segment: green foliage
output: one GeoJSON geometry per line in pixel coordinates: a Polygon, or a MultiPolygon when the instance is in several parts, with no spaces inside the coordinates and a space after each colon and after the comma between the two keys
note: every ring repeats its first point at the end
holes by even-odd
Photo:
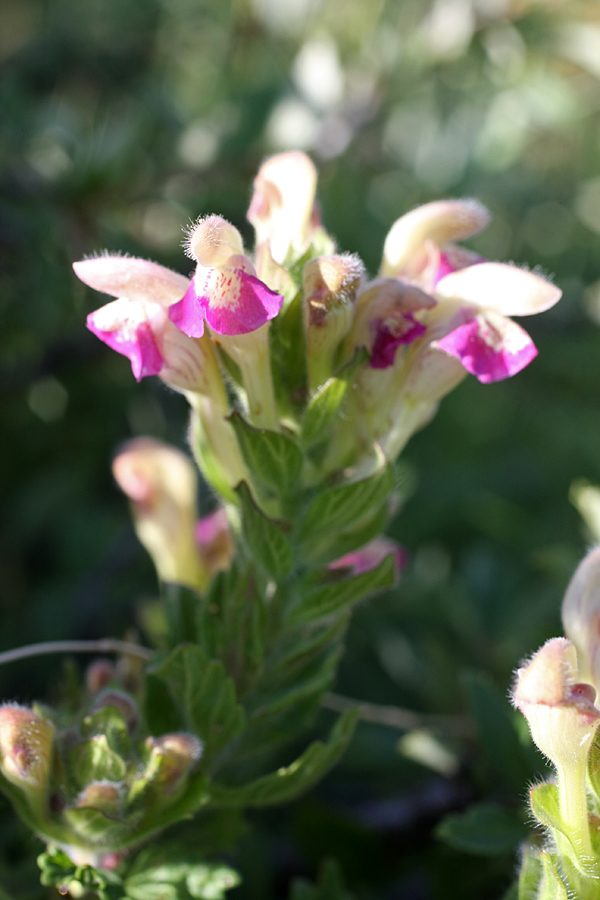
{"type": "Polygon", "coordinates": [[[299,481],[303,464],[303,456],[301,450],[293,440],[284,434],[263,429],[256,429],[249,425],[238,412],[233,412],[229,418],[235,432],[245,461],[257,483],[270,494],[285,498],[294,491],[299,481]]]}
{"type": "Polygon", "coordinates": [[[493,856],[514,853],[529,831],[521,816],[497,804],[486,802],[471,805],[464,813],[447,816],[438,827],[436,831],[437,836],[455,848],[464,852],[485,856],[493,856]]]}
{"type": "Polygon", "coordinates": [[[242,509],[244,535],[252,558],[273,578],[281,578],[289,574],[294,562],[293,550],[280,524],[267,517],[256,504],[248,487],[244,481],[236,488],[242,509]]]}
{"type": "Polygon", "coordinates": [[[328,859],[324,861],[320,869],[317,885],[312,885],[304,880],[297,879],[293,884],[289,900],[352,900],[352,896],[344,887],[341,871],[335,860],[328,859]]]}

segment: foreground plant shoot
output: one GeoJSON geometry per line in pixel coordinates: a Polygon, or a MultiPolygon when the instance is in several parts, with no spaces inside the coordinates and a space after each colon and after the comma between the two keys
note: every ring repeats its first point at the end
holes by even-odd
{"type": "MultiPolygon", "coordinates": [[[[132,441],[114,458],[113,474],[130,501],[137,534],[152,557],[162,588],[162,604],[148,636],[156,651],[151,663],[92,663],[80,712],[7,705],[0,710],[1,785],[21,816],[49,846],[40,859],[43,882],[80,896],[84,889],[104,897],[219,897],[237,882],[237,873],[213,859],[228,843],[219,840],[224,816],[233,822],[243,809],[286,802],[309,789],[339,759],[352,735],[356,712],[342,714],[326,740],[310,743],[296,759],[285,751],[289,742],[301,738],[333,681],[352,607],[369,594],[393,586],[403,559],[400,549],[383,536],[396,493],[395,461],[411,436],[432,418],[440,400],[470,373],[485,384],[516,374],[537,355],[530,337],[510,317],[543,312],[559,300],[560,290],[534,273],[483,259],[455,243],[472,237],[488,223],[488,212],[473,200],[439,201],[419,208],[398,219],[386,239],[379,277],[369,279],[359,258],[339,251],[321,223],[315,202],[316,172],[309,158],[295,151],[268,159],[258,173],[248,215],[258,239],[250,256],[236,227],[214,214],[191,226],[185,247],[196,268],[190,279],[149,261],[108,254],[76,262],[75,273],[87,285],[115,298],[88,316],[88,327],[110,347],[129,358],[135,379],[156,375],[187,398],[191,412],[189,443],[195,462],[151,437],[132,441]],[[164,862],[146,842],[167,826],[194,815],[205,827],[205,856],[164,862]],[[213,491],[217,507],[200,516],[196,503],[198,470],[213,491]]],[[[543,743],[558,714],[574,744],[552,738],[546,751],[559,770],[560,815],[574,836],[557,837],[558,849],[582,884],[596,878],[594,839],[586,814],[584,761],[598,720],[589,690],[575,682],[574,647],[559,641],[541,664],[559,672],[538,696],[537,668],[523,674],[514,697],[543,743]],[[569,793],[576,776],[579,795],[569,793]]],[[[594,673],[598,662],[573,625],[573,641],[594,673]]],[[[547,872],[554,871],[555,856],[547,853],[547,872]]]]}

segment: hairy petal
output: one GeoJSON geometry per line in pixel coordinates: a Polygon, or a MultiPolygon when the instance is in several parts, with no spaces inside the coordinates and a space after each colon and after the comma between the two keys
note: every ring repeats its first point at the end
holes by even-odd
{"type": "Polygon", "coordinates": [[[458,359],[467,371],[475,376],[482,383],[489,383],[505,379],[515,374],[528,365],[537,354],[537,350],[530,337],[520,326],[508,319],[495,313],[487,312],[477,315],[431,345],[458,359]]]}
{"type": "Polygon", "coordinates": [[[505,316],[519,316],[530,315],[547,310],[558,302],[562,293],[559,288],[535,274],[506,264],[483,262],[451,273],[442,278],[436,286],[436,296],[448,299],[459,299],[473,305],[500,313],[505,316]]]}
{"type": "Polygon", "coordinates": [[[178,301],[189,285],[189,280],[180,274],[151,261],[114,255],[106,255],[73,263],[73,268],[78,278],[93,289],[117,297],[126,297],[132,300],[153,302],[168,306],[178,301]]]}

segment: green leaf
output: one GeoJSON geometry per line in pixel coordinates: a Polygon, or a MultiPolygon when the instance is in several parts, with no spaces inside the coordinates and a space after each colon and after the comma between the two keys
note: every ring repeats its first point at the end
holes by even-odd
{"type": "Polygon", "coordinates": [[[542,871],[539,889],[535,900],[568,900],[569,895],[566,887],[559,874],[558,869],[555,863],[555,859],[548,851],[542,850],[539,856],[542,867],[542,871]]]}
{"type": "Polygon", "coordinates": [[[531,782],[542,766],[531,746],[524,746],[521,742],[515,723],[516,714],[511,708],[507,700],[498,690],[486,674],[477,672],[467,672],[462,677],[471,710],[474,718],[483,752],[499,777],[507,784],[518,791],[522,791],[524,785],[531,782]]]}
{"type": "Polygon", "coordinates": [[[224,806],[267,806],[289,801],[310,789],[340,758],[347,746],[353,733],[358,716],[357,710],[351,710],[339,718],[332,730],[329,741],[325,744],[320,741],[312,743],[303,754],[290,765],[240,787],[229,787],[213,784],[211,790],[212,802],[224,806]]]}
{"type": "Polygon", "coordinates": [[[389,517],[389,504],[387,499],[379,508],[375,508],[351,529],[332,533],[326,538],[321,537],[315,542],[306,542],[303,548],[303,556],[313,565],[323,565],[334,561],[362,547],[385,530],[389,517]]]}
{"type": "Polygon", "coordinates": [[[448,815],[439,825],[436,830],[437,837],[459,850],[481,856],[496,856],[514,852],[517,847],[526,836],[528,831],[522,820],[514,813],[493,802],[483,802],[472,806],[462,813],[448,815]]]}
{"type": "Polygon", "coordinates": [[[536,897],[542,873],[542,865],[539,855],[540,850],[539,846],[528,844],[524,848],[522,856],[521,867],[519,874],[518,885],[518,900],[529,900],[536,897]]]}
{"type": "Polygon", "coordinates": [[[125,883],[127,895],[132,900],[191,900],[222,900],[226,891],[238,885],[240,881],[238,874],[232,869],[224,864],[190,860],[187,854],[168,852],[162,854],[159,847],[153,847],[141,853],[137,858],[130,874],[125,883]]]}
{"type": "Polygon", "coordinates": [[[555,784],[543,783],[533,787],[530,791],[530,803],[533,814],[541,823],[552,831],[556,840],[560,836],[559,848],[564,858],[564,863],[569,863],[577,879],[581,874],[585,878],[597,878],[597,865],[595,860],[591,860],[581,854],[575,844],[571,833],[563,819],[560,812],[558,788],[555,784]]]}
{"type": "Polygon", "coordinates": [[[264,514],[254,502],[250,490],[245,482],[241,482],[236,489],[241,504],[243,529],[244,538],[252,556],[266,571],[273,578],[280,579],[289,574],[293,566],[294,560],[292,548],[288,539],[278,524],[264,514]]]}
{"type": "Polygon", "coordinates": [[[76,777],[78,783],[81,788],[92,782],[105,781],[119,782],[125,778],[126,768],[124,760],[109,747],[106,735],[96,735],[95,737],[75,745],[70,752],[70,769],[76,777]]]}
{"type": "MultiPolygon", "coordinates": [[[[105,847],[118,845],[129,837],[135,824],[135,820],[120,821],[107,815],[98,809],[86,807],[80,808],[68,808],[63,811],[63,816],[73,830],[81,837],[92,844],[96,843],[105,847]]],[[[133,818],[138,820],[140,815],[133,818]]]]}
{"type": "Polygon", "coordinates": [[[395,486],[395,474],[393,465],[387,464],[374,475],[363,480],[324,491],[317,495],[308,506],[304,514],[300,530],[299,539],[304,546],[303,555],[306,557],[316,550],[323,538],[329,539],[337,532],[344,532],[357,528],[362,520],[368,517],[388,499],[395,486]]]}
{"type": "Polygon", "coordinates": [[[393,555],[389,555],[376,567],[364,573],[315,589],[302,599],[290,614],[290,621],[294,624],[313,621],[342,612],[371,593],[393,586],[395,579],[395,563],[393,555]]]}
{"type": "Polygon", "coordinates": [[[254,428],[245,421],[239,412],[235,411],[228,418],[235,432],[245,462],[250,472],[258,483],[277,496],[286,496],[292,493],[297,484],[301,474],[303,463],[303,454],[293,439],[284,434],[272,431],[254,428]]]}
{"type": "Polygon", "coordinates": [[[206,768],[220,751],[240,734],[244,727],[245,717],[242,706],[238,704],[233,680],[228,676],[221,661],[208,661],[200,649],[194,645],[182,645],[174,650],[164,662],[152,670],[155,675],[164,681],[170,693],[172,702],[182,711],[188,729],[200,737],[204,746],[201,762],[202,768],[206,768]]]}
{"type": "Polygon", "coordinates": [[[53,846],[49,846],[46,852],[39,855],[37,861],[40,871],[40,880],[43,886],[56,887],[62,894],[66,885],[73,891],[73,896],[82,896],[92,893],[102,900],[123,900],[124,894],[122,881],[116,873],[105,870],[97,870],[90,866],[77,866],[64,852],[53,846]]]}
{"type": "Polygon", "coordinates": [[[185,730],[185,721],[181,712],[173,702],[167,683],[151,671],[146,671],[144,682],[144,696],[143,701],[144,715],[150,734],[155,735],[161,735],[185,730]]]}
{"type": "Polygon", "coordinates": [[[337,861],[330,859],[323,862],[319,871],[317,885],[312,885],[304,879],[294,879],[290,896],[290,900],[352,900],[352,895],[347,892],[344,887],[341,871],[337,861]]]}
{"type": "Polygon", "coordinates": [[[304,447],[309,448],[325,438],[338,413],[346,393],[348,382],[345,378],[332,377],[321,386],[313,395],[304,414],[302,423],[301,440],[304,447]]]}

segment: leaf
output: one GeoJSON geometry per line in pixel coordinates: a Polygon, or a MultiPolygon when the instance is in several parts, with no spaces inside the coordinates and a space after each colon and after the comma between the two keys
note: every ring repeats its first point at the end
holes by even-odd
{"type": "Polygon", "coordinates": [[[106,735],[96,735],[95,737],[77,744],[72,748],[69,755],[70,769],[75,776],[80,787],[84,787],[91,782],[105,781],[119,782],[125,778],[126,768],[124,760],[109,747],[106,735]]]}
{"type": "Polygon", "coordinates": [[[530,745],[526,747],[521,743],[515,723],[516,714],[486,674],[478,672],[463,673],[462,679],[484,753],[488,761],[503,781],[516,790],[521,791],[527,782],[531,782],[541,767],[530,745]]]}
{"type": "Polygon", "coordinates": [[[333,533],[326,538],[321,538],[313,543],[309,541],[305,543],[302,553],[303,557],[313,565],[321,565],[330,563],[362,547],[385,530],[389,517],[389,504],[387,500],[378,508],[373,509],[371,513],[363,518],[354,528],[333,533]]]}
{"type": "Polygon", "coordinates": [[[564,821],[560,812],[558,787],[554,784],[548,783],[543,783],[537,785],[530,790],[530,803],[533,814],[541,823],[552,831],[556,838],[556,833],[560,834],[561,838],[559,846],[563,856],[576,872],[586,877],[597,878],[597,864],[594,859],[590,859],[579,852],[570,830],[564,821]]]}
{"type": "Polygon", "coordinates": [[[172,702],[181,709],[188,728],[200,737],[204,746],[201,762],[204,769],[222,749],[239,735],[244,728],[245,716],[242,706],[238,704],[233,680],[228,676],[221,661],[208,661],[200,649],[194,645],[182,645],[174,650],[166,660],[151,671],[167,685],[172,702]]]}
{"type": "Polygon", "coordinates": [[[347,379],[332,377],[321,386],[313,395],[306,408],[302,423],[301,440],[304,447],[309,448],[325,438],[338,413],[346,393],[348,385],[347,379]]]}
{"type": "Polygon", "coordinates": [[[340,717],[332,730],[329,741],[325,744],[320,741],[312,743],[302,755],[290,765],[239,787],[229,787],[213,784],[211,790],[212,802],[224,806],[265,806],[286,802],[307,791],[334,765],[346,749],[354,730],[358,716],[357,710],[351,710],[340,717]]]}
{"type": "Polygon", "coordinates": [[[293,492],[299,480],[303,464],[303,454],[293,439],[284,434],[263,429],[254,428],[245,421],[239,412],[235,411],[227,418],[234,430],[245,462],[254,478],[268,490],[278,496],[286,496],[293,492]]]}
{"type": "Polygon", "coordinates": [[[63,816],[73,830],[91,844],[99,844],[103,846],[111,846],[118,845],[129,837],[135,824],[129,816],[127,821],[120,821],[107,815],[99,809],[87,807],[80,808],[68,808],[63,811],[63,816]]]}
{"type": "Polygon", "coordinates": [[[395,475],[393,465],[388,463],[376,474],[360,481],[323,491],[314,498],[304,513],[300,530],[299,539],[305,546],[304,557],[324,538],[328,539],[337,532],[350,530],[357,527],[362,519],[369,516],[387,500],[395,485],[395,475]]]}
{"type": "Polygon", "coordinates": [[[523,850],[518,882],[518,900],[531,900],[537,896],[538,888],[542,873],[542,865],[539,855],[540,849],[538,845],[526,844],[523,850]]]}
{"type": "Polygon", "coordinates": [[[185,722],[181,712],[173,702],[168,686],[165,681],[151,671],[146,671],[144,682],[144,715],[150,734],[158,735],[185,730],[185,722]]]}
{"type": "Polygon", "coordinates": [[[469,807],[465,812],[446,816],[436,829],[436,836],[457,849],[471,854],[483,856],[497,856],[513,852],[527,835],[527,828],[519,817],[514,813],[497,804],[490,802],[482,802],[469,807]]]}
{"type": "Polygon", "coordinates": [[[159,848],[153,848],[141,853],[136,860],[131,873],[125,882],[127,896],[133,900],[191,900],[222,900],[226,891],[238,885],[240,881],[239,875],[231,868],[221,863],[199,862],[190,861],[185,853],[161,853],[159,848]]]}
{"type": "Polygon", "coordinates": [[[548,851],[542,850],[539,856],[542,866],[542,871],[539,889],[536,900],[568,900],[569,895],[567,889],[560,876],[552,856],[548,851]]]}
{"type": "Polygon", "coordinates": [[[393,555],[389,555],[376,567],[364,573],[315,589],[305,596],[291,612],[289,621],[295,624],[313,621],[342,612],[369,594],[392,586],[395,581],[396,573],[393,555]]]}
{"type": "Polygon", "coordinates": [[[267,574],[276,579],[280,579],[289,574],[293,566],[294,558],[292,548],[289,541],[277,523],[265,515],[254,502],[250,490],[245,482],[241,482],[236,489],[241,505],[242,511],[243,533],[252,557],[266,570],[267,574]]]}
{"type": "Polygon", "coordinates": [[[295,879],[292,885],[290,900],[352,900],[352,896],[345,890],[339,865],[336,860],[329,859],[324,861],[320,867],[317,884],[312,885],[304,879],[295,879]]]}

